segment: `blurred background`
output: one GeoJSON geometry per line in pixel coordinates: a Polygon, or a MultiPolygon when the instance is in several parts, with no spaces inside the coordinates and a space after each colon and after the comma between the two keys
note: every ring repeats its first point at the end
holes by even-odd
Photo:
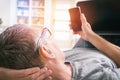
{"type": "Polygon", "coordinates": [[[120,18],[119,14],[120,10],[120,1],[118,0],[94,0],[94,4],[90,2],[91,0],[0,0],[0,11],[1,9],[0,16],[0,32],[4,31],[7,27],[17,23],[27,24],[31,26],[41,28],[45,27],[49,27],[53,29],[53,36],[60,48],[63,50],[69,49],[73,47],[80,37],[81,36],[75,35],[73,35],[71,30],[69,28],[70,18],[69,16],[68,9],[77,6],[81,6],[82,12],[84,12],[86,17],[87,17],[88,23],[89,21],[92,26],[93,27],[97,27],[92,29],[97,32],[105,30],[106,31],[109,29],[112,33],[113,29],[115,29],[114,31],[120,32],[120,18]],[[113,13],[112,12],[117,12],[115,14],[113,13]],[[105,23],[110,23],[108,24],[103,24],[105,23]],[[86,1],[87,1],[87,5],[86,6],[86,1]],[[113,15],[108,15],[108,14],[112,14],[113,15]],[[107,26],[106,28],[103,26],[107,26]],[[112,23],[114,21],[115,23],[112,23]],[[111,9],[112,11],[111,13],[111,9]],[[99,12],[99,16],[98,14],[99,12]],[[106,16],[107,14],[107,18],[106,16]],[[112,24],[110,24],[111,22],[112,24]],[[112,3],[114,4],[111,4],[112,3]],[[97,11],[94,11],[95,10],[97,11]],[[100,20],[102,21],[99,21],[100,20]],[[107,21],[109,22],[106,22],[107,21]],[[101,27],[102,26],[104,27],[101,27]]]}
{"type": "Polygon", "coordinates": [[[49,27],[53,28],[54,32],[54,34],[53,35],[59,46],[62,50],[64,50],[72,48],[73,46],[79,38],[79,36],[77,35],[72,35],[72,33],[70,29],[69,28],[69,18],[70,20],[69,16],[68,9],[72,7],[75,7],[77,2],[80,1],[84,1],[82,0],[0,0],[0,11],[1,9],[0,16],[0,20],[2,20],[2,22],[0,26],[0,32],[1,32],[9,26],[14,25],[12,24],[20,23],[27,24],[31,26],[38,27],[38,28],[49,27]]]}

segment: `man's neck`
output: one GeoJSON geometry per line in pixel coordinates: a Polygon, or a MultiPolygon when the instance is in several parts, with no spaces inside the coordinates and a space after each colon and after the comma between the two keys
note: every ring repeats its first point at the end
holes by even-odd
{"type": "Polygon", "coordinates": [[[53,74],[52,73],[53,80],[71,80],[72,74],[72,68],[70,64],[68,63],[63,64],[65,63],[60,63],[62,64],[51,65],[53,66],[48,66],[48,68],[50,68],[52,70],[53,74]]]}

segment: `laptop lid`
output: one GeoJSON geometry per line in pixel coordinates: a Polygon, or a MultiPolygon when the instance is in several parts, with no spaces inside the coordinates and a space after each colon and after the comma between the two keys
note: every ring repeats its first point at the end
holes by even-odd
{"type": "Polygon", "coordinates": [[[82,14],[83,13],[84,13],[89,23],[91,24],[92,28],[96,33],[104,35],[120,35],[120,5],[117,3],[120,3],[115,1],[117,0],[92,0],[88,1],[81,1],[77,2],[77,4],[75,5],[80,6],[82,14]]]}

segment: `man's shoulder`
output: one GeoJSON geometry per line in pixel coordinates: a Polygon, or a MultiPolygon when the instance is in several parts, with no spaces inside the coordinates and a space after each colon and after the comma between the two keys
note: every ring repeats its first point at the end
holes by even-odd
{"type": "Polygon", "coordinates": [[[92,56],[95,56],[96,57],[97,55],[101,55],[101,52],[99,52],[98,50],[95,50],[95,49],[89,49],[89,48],[73,48],[74,49],[67,50],[63,52],[65,53],[65,57],[66,57],[66,59],[75,59],[75,58],[78,59],[78,58],[80,59],[83,58],[83,57],[86,58],[87,57],[87,58],[89,57],[90,59],[92,56]],[[96,55],[96,56],[95,55],[96,55]]]}
{"type": "Polygon", "coordinates": [[[66,55],[79,54],[77,53],[81,54],[86,53],[84,54],[91,53],[100,53],[101,55],[101,52],[95,49],[91,48],[85,48],[79,47],[81,48],[73,48],[69,50],[64,51],[65,55],[66,55]]]}

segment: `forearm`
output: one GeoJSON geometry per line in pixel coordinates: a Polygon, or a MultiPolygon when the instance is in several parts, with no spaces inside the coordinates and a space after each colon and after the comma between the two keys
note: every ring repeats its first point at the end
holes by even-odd
{"type": "Polygon", "coordinates": [[[0,68],[0,80],[6,80],[5,77],[4,68],[0,68]]]}
{"type": "Polygon", "coordinates": [[[94,34],[89,35],[90,38],[88,38],[88,41],[91,43],[98,49],[104,53],[114,61],[115,61],[115,62],[119,68],[120,66],[120,47],[117,46],[109,42],[98,35],[94,33],[94,34]]]}
{"type": "Polygon", "coordinates": [[[83,39],[88,41],[101,51],[107,55],[109,57],[116,63],[119,68],[120,66],[120,47],[117,46],[107,41],[98,35],[94,32],[92,31],[91,26],[87,21],[84,15],[85,14],[81,14],[82,27],[82,31],[81,31],[77,34],[80,34],[83,39]]]}

